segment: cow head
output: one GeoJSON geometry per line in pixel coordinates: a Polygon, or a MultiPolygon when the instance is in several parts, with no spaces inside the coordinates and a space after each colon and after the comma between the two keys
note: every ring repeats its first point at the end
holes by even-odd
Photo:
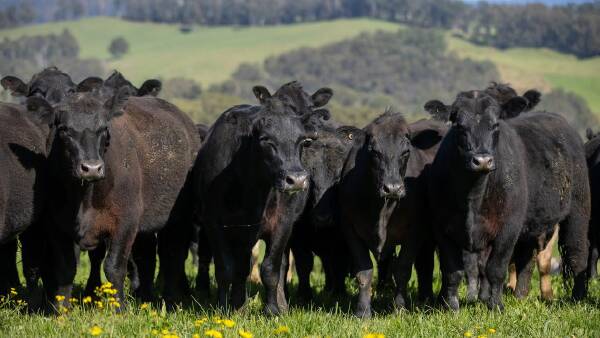
{"type": "Polygon", "coordinates": [[[370,163],[369,166],[373,180],[379,196],[388,199],[399,199],[406,195],[404,183],[404,177],[411,148],[409,137],[410,134],[408,125],[402,115],[388,111],[376,119],[365,128],[366,137],[365,144],[370,163]]]}
{"type": "Polygon", "coordinates": [[[309,206],[311,211],[310,217],[315,225],[325,226],[333,224],[336,206],[336,186],[340,182],[344,165],[350,151],[355,143],[364,139],[364,132],[358,128],[347,126],[337,128],[329,127],[322,128],[318,133],[319,137],[302,150],[302,163],[309,173],[311,182],[309,206]]]}
{"type": "Polygon", "coordinates": [[[148,95],[153,96],[157,96],[162,88],[162,85],[160,81],[155,79],[146,80],[139,89],[137,88],[129,81],[118,71],[114,71],[104,82],[104,90],[108,91],[110,95],[115,93],[123,87],[127,87],[132,96],[144,96],[148,95]]]}
{"type": "Polygon", "coordinates": [[[60,102],[66,95],[76,90],[76,85],[72,80],[69,75],[61,71],[55,67],[49,67],[34,75],[28,84],[24,83],[21,79],[13,76],[6,76],[1,81],[2,86],[7,90],[11,91],[13,96],[32,97],[40,97],[53,104],[60,102]]]}
{"type": "Polygon", "coordinates": [[[447,106],[440,102],[429,101],[425,107],[435,107],[435,111],[445,109],[444,113],[446,113],[453,124],[451,134],[456,144],[459,156],[463,162],[466,169],[473,172],[486,173],[496,169],[495,154],[499,137],[499,128],[502,114],[506,113],[516,116],[526,109],[527,101],[519,96],[511,98],[501,105],[492,97],[484,92],[474,91],[460,94],[451,106],[447,106]]]}
{"type": "Polygon", "coordinates": [[[35,97],[27,98],[27,106],[28,110],[35,113],[45,121],[53,126],[54,139],[52,152],[56,152],[60,170],[75,180],[85,182],[92,182],[104,178],[106,171],[104,157],[109,146],[110,134],[110,122],[112,118],[122,114],[121,109],[127,95],[117,95],[105,102],[101,101],[97,96],[91,93],[73,93],[64,98],[60,104],[52,105],[44,99],[35,97]]]}

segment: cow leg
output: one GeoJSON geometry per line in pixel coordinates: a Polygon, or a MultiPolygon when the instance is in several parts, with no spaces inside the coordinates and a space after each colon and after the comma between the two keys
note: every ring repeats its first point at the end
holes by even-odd
{"type": "MultiPolygon", "coordinates": [[[[559,246],[562,250],[563,273],[568,273],[574,277],[574,282],[572,292],[572,298],[575,300],[581,300],[587,296],[587,285],[588,281],[587,272],[587,267],[589,251],[588,242],[588,217],[585,212],[578,210],[572,210],[572,213],[559,225],[559,246]]],[[[563,278],[567,278],[571,276],[563,276],[563,278]]]]}
{"type": "MultiPolygon", "coordinates": [[[[312,252],[306,248],[300,245],[295,246],[291,249],[294,254],[296,262],[296,268],[298,276],[298,296],[301,302],[309,302],[312,298],[312,290],[310,286],[310,274],[313,269],[314,261],[312,252]]],[[[324,269],[327,264],[322,257],[323,265],[324,269]]]]}
{"type": "Polygon", "coordinates": [[[433,300],[433,276],[434,264],[435,246],[433,242],[429,242],[422,245],[416,258],[415,265],[418,281],[419,301],[427,303],[433,300]]]}
{"type": "Polygon", "coordinates": [[[252,261],[251,278],[250,276],[251,281],[255,283],[260,284],[262,283],[260,277],[260,266],[259,262],[260,250],[260,241],[259,241],[253,246],[252,251],[252,261]]]}
{"type": "Polygon", "coordinates": [[[412,271],[412,268],[420,244],[413,240],[414,241],[408,241],[402,245],[399,255],[394,261],[394,276],[396,283],[396,293],[394,301],[396,308],[401,309],[406,307],[407,290],[407,285],[410,279],[412,271]]]}
{"type": "Polygon", "coordinates": [[[101,286],[101,264],[105,257],[106,253],[106,246],[104,242],[102,242],[93,250],[89,250],[88,254],[90,261],[90,271],[86,285],[85,289],[84,294],[88,296],[93,296],[96,288],[101,286]]]}
{"type": "Polygon", "coordinates": [[[225,240],[225,235],[222,229],[214,222],[206,222],[206,232],[210,240],[211,250],[214,256],[215,274],[215,278],[217,283],[218,305],[223,308],[228,308],[228,296],[230,287],[233,279],[234,263],[231,252],[231,248],[225,240]]]}
{"type": "Polygon", "coordinates": [[[486,279],[489,284],[490,296],[485,301],[489,309],[497,309],[501,311],[505,308],[502,302],[503,287],[509,263],[520,231],[515,231],[516,227],[506,225],[503,230],[496,238],[491,246],[491,250],[485,264],[485,275],[486,279]]]}
{"type": "Polygon", "coordinates": [[[213,254],[210,248],[210,244],[207,235],[205,227],[201,226],[199,230],[197,244],[197,262],[198,272],[197,272],[195,289],[202,295],[206,298],[209,298],[210,294],[210,282],[209,269],[213,254]]]}
{"type": "MultiPolygon", "coordinates": [[[[117,232],[111,239],[109,243],[108,250],[104,263],[104,270],[107,280],[113,284],[113,288],[117,290],[116,298],[119,302],[123,303],[125,299],[124,294],[124,282],[127,272],[127,268],[136,234],[137,227],[126,223],[117,224],[117,232]]],[[[117,311],[121,311],[123,307],[117,307],[117,311]]]]}
{"type": "MultiPolygon", "coordinates": [[[[395,252],[395,246],[384,248],[381,257],[377,262],[378,276],[377,290],[381,292],[385,290],[385,288],[392,285],[392,274],[390,273],[390,269],[395,275],[395,269],[393,265],[397,263],[394,258],[395,252]],[[392,269],[389,268],[392,267],[392,269]]],[[[396,284],[399,281],[396,279],[396,284]]]]}
{"type": "Polygon", "coordinates": [[[552,252],[554,244],[557,242],[558,236],[558,226],[555,226],[550,240],[545,243],[545,236],[544,236],[538,240],[538,252],[536,257],[538,269],[540,276],[540,293],[543,300],[550,301],[553,299],[553,293],[551,281],[552,259],[552,252]]]}
{"type": "Polygon", "coordinates": [[[2,277],[0,277],[0,295],[4,295],[8,293],[11,288],[16,288],[20,286],[20,283],[18,274],[16,258],[17,252],[17,240],[16,238],[0,245],[0,268],[2,272],[2,277]]]}
{"type": "Polygon", "coordinates": [[[69,307],[68,301],[71,297],[73,282],[76,274],[79,252],[78,248],[69,237],[58,232],[48,236],[48,243],[49,249],[48,256],[48,261],[44,264],[43,273],[43,280],[46,291],[47,299],[54,310],[58,310],[61,306],[69,307]],[[56,296],[64,297],[61,301],[56,296]]]}
{"type": "Polygon", "coordinates": [[[284,313],[288,311],[287,299],[289,296],[288,288],[287,287],[288,283],[287,282],[289,271],[293,262],[293,258],[291,258],[290,250],[286,249],[282,257],[281,265],[280,270],[280,275],[277,292],[277,298],[278,306],[284,309],[284,313]]]}
{"type": "Polygon", "coordinates": [[[161,273],[164,278],[164,284],[163,297],[168,303],[179,302],[185,299],[190,293],[189,286],[185,272],[185,262],[187,257],[192,229],[191,222],[183,221],[177,221],[169,224],[158,233],[158,250],[160,262],[161,273]]]}
{"type": "Polygon", "coordinates": [[[40,304],[43,296],[42,293],[42,288],[38,287],[39,281],[41,277],[43,261],[46,253],[46,239],[43,233],[43,224],[34,224],[19,236],[22,244],[22,259],[23,273],[29,294],[29,300],[30,308],[34,309],[40,304]]]}
{"type": "Polygon", "coordinates": [[[236,245],[233,251],[233,256],[235,260],[234,272],[231,290],[231,303],[234,310],[242,307],[245,304],[247,296],[246,284],[250,273],[251,265],[251,254],[252,242],[236,245]]]}
{"type": "Polygon", "coordinates": [[[479,277],[478,258],[478,254],[476,253],[463,250],[463,256],[464,266],[467,282],[467,302],[474,302],[478,299],[479,285],[479,277]]]}
{"type": "Polygon", "coordinates": [[[590,278],[594,278],[598,276],[597,270],[597,266],[600,255],[600,251],[598,246],[597,243],[590,247],[589,264],[588,262],[589,270],[589,274],[590,278]]]}
{"type": "Polygon", "coordinates": [[[442,273],[442,282],[441,299],[444,304],[453,310],[459,310],[458,292],[458,288],[463,277],[463,251],[458,247],[448,238],[444,238],[439,241],[440,260],[442,273]]]}
{"type": "Polygon", "coordinates": [[[153,301],[154,299],[153,293],[154,287],[154,278],[156,267],[157,243],[157,239],[155,233],[150,233],[146,234],[138,234],[133,245],[131,262],[129,265],[133,267],[137,270],[137,277],[139,280],[136,287],[135,283],[132,283],[132,287],[135,297],[145,302],[153,301]]]}
{"type": "Polygon", "coordinates": [[[371,318],[371,289],[372,283],[373,267],[370,255],[369,250],[361,240],[357,236],[349,224],[347,227],[343,227],[348,246],[353,260],[353,270],[355,274],[359,290],[358,301],[354,314],[360,318],[371,318]]]}
{"type": "Polygon", "coordinates": [[[266,291],[266,299],[265,310],[267,314],[277,315],[283,312],[287,311],[287,303],[285,300],[285,294],[284,289],[285,285],[285,275],[288,270],[284,271],[282,276],[282,261],[287,266],[287,257],[283,257],[286,253],[286,248],[291,232],[291,225],[280,224],[265,240],[266,244],[266,250],[265,257],[261,266],[261,279],[266,291]],[[284,281],[280,286],[280,280],[284,281]]]}
{"type": "Polygon", "coordinates": [[[512,258],[514,261],[515,269],[517,276],[515,291],[515,296],[520,299],[527,297],[529,293],[533,269],[534,246],[529,243],[520,243],[522,244],[517,244],[513,252],[512,258]]]}

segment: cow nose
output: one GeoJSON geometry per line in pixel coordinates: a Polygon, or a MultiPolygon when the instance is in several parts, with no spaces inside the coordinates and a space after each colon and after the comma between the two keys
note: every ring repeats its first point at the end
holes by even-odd
{"type": "Polygon", "coordinates": [[[304,190],[308,187],[308,174],[304,172],[295,172],[289,173],[285,176],[283,187],[283,191],[288,192],[293,192],[297,191],[304,190]]]}
{"type": "Polygon", "coordinates": [[[389,184],[384,184],[382,188],[382,194],[381,192],[382,197],[394,199],[398,199],[402,198],[405,194],[405,192],[404,185],[399,183],[391,183],[393,184],[387,183],[389,184]]]}
{"type": "Polygon", "coordinates": [[[472,157],[471,164],[471,168],[476,171],[483,171],[485,172],[493,170],[495,166],[495,164],[493,156],[489,155],[485,154],[487,155],[475,155],[472,157]]]}
{"type": "Polygon", "coordinates": [[[88,161],[84,161],[80,163],[79,171],[79,175],[80,175],[82,179],[90,181],[101,179],[104,177],[104,169],[103,162],[99,160],[90,160],[88,161]]]}

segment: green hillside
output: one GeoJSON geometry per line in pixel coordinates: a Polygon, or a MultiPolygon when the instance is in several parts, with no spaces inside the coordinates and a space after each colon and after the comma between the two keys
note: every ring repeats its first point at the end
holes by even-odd
{"type": "MultiPolygon", "coordinates": [[[[82,20],[35,25],[8,30],[0,30],[0,39],[39,34],[56,33],[68,28],[79,41],[81,48],[81,57],[93,57],[106,60],[108,68],[120,70],[135,82],[139,83],[144,79],[152,77],[166,78],[180,76],[192,78],[205,86],[226,80],[241,62],[260,62],[269,56],[280,54],[301,47],[316,47],[355,36],[363,31],[394,30],[403,27],[396,24],[368,19],[350,19],[282,26],[256,27],[198,27],[189,34],[180,33],[178,25],[135,23],[113,18],[91,18],[82,20]],[[110,40],[117,36],[124,36],[130,44],[130,51],[121,60],[111,60],[107,48],[110,40]]],[[[573,56],[542,49],[511,49],[504,52],[494,48],[476,46],[453,36],[448,32],[447,37],[450,49],[461,57],[494,61],[502,76],[502,81],[509,82],[520,89],[535,87],[544,90],[560,88],[573,92],[585,98],[593,111],[600,113],[600,57],[580,60],[573,56]]]]}

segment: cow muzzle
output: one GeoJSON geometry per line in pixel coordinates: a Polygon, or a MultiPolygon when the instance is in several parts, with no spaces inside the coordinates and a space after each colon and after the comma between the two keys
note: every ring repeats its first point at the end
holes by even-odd
{"type": "Polygon", "coordinates": [[[89,160],[87,161],[81,161],[77,169],[77,174],[79,178],[85,181],[91,182],[92,181],[96,181],[104,178],[105,176],[104,162],[100,160],[89,160]]]}
{"type": "Polygon", "coordinates": [[[382,198],[398,200],[405,196],[406,194],[404,184],[400,183],[387,183],[383,184],[380,190],[380,195],[382,198]]]}
{"type": "Polygon", "coordinates": [[[489,172],[496,169],[494,157],[488,154],[478,154],[472,156],[469,163],[469,167],[472,171],[479,172],[489,172]]]}
{"type": "Polygon", "coordinates": [[[297,172],[289,172],[285,174],[283,179],[282,186],[282,191],[287,193],[291,193],[300,191],[308,189],[308,173],[301,171],[297,172]]]}

